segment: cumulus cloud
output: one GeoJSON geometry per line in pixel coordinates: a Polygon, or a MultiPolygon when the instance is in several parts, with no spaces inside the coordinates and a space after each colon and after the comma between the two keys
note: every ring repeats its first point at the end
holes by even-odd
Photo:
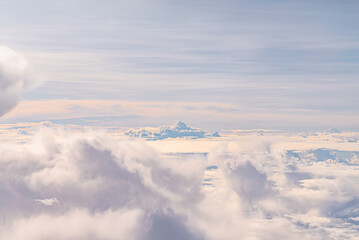
{"type": "Polygon", "coordinates": [[[201,157],[187,155],[161,155],[143,142],[114,139],[105,134],[90,132],[81,133],[65,132],[59,137],[49,130],[44,130],[26,143],[0,144],[0,151],[0,232],[0,238],[17,240],[74,239],[106,240],[110,239],[157,240],[180,239],[229,239],[350,239],[357,235],[359,228],[359,180],[356,162],[344,159],[357,157],[357,152],[346,153],[332,150],[316,150],[290,151],[276,148],[268,138],[256,137],[235,151],[229,151],[224,143],[201,157]]]}
{"type": "Polygon", "coordinates": [[[56,240],[73,239],[86,239],[90,240],[111,239],[137,239],[138,235],[136,232],[138,230],[137,222],[141,217],[142,212],[140,210],[136,209],[125,211],[114,211],[110,210],[96,213],[91,213],[86,209],[76,209],[62,214],[55,214],[41,213],[31,218],[25,218],[19,219],[9,226],[3,228],[0,236],[4,239],[18,239],[43,240],[52,239],[56,240]]]}
{"type": "MultiPolygon", "coordinates": [[[[356,174],[357,165],[353,165],[346,161],[318,158],[314,157],[306,151],[294,158],[288,155],[287,151],[277,151],[273,149],[261,148],[256,143],[257,149],[249,149],[231,153],[221,150],[213,151],[209,156],[209,160],[218,168],[210,167],[205,175],[207,179],[206,184],[210,198],[206,198],[201,206],[207,214],[207,223],[202,223],[207,232],[211,233],[213,239],[326,239],[353,238],[358,231],[358,222],[352,221],[352,217],[358,216],[357,207],[359,203],[357,196],[358,178],[356,174]],[[225,201],[219,210],[214,207],[225,201]],[[225,235],[229,237],[222,238],[225,235]]],[[[347,154],[349,160],[353,155],[347,154]]]]}
{"type": "MultiPolygon", "coordinates": [[[[4,156],[0,161],[0,177],[2,184],[0,188],[0,201],[1,221],[6,223],[0,227],[0,237],[6,239],[23,239],[24,235],[28,239],[49,239],[52,233],[60,239],[157,239],[157,236],[175,236],[183,229],[187,229],[187,220],[182,212],[181,208],[191,208],[191,203],[200,199],[201,174],[180,174],[169,167],[164,167],[161,163],[159,155],[152,149],[143,143],[125,142],[118,142],[111,138],[93,133],[89,133],[84,136],[78,136],[72,134],[62,141],[54,139],[52,135],[45,131],[30,143],[25,145],[0,145],[0,152],[4,156]],[[83,230],[71,232],[75,225],[83,230]],[[135,219],[132,225],[127,221],[128,217],[135,219]],[[47,227],[47,231],[41,231],[45,222],[47,227]],[[163,232],[166,226],[170,232],[163,232]],[[122,224],[119,219],[124,219],[122,224]]],[[[187,230],[182,236],[197,236],[192,230],[187,230]]]]}
{"type": "Polygon", "coordinates": [[[132,137],[144,138],[150,140],[159,140],[169,138],[184,138],[184,137],[196,139],[196,138],[215,137],[221,137],[217,132],[209,133],[211,132],[206,132],[200,129],[187,126],[184,122],[179,121],[172,125],[167,125],[156,128],[147,128],[131,129],[125,132],[125,134],[132,137]]]}
{"type": "Polygon", "coordinates": [[[21,55],[17,53],[11,49],[5,46],[0,45],[0,117],[6,113],[16,106],[19,101],[19,95],[20,91],[30,86],[32,82],[31,75],[31,69],[26,59],[21,55]]]}

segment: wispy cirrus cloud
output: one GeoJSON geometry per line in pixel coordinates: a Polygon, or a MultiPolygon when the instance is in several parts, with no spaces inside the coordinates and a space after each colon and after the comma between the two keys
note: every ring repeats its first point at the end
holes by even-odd
{"type": "Polygon", "coordinates": [[[156,127],[181,120],[192,125],[202,126],[209,130],[216,131],[224,129],[254,129],[262,128],[271,129],[322,130],[334,127],[345,129],[358,129],[358,114],[344,109],[339,112],[315,110],[283,108],[279,109],[275,108],[250,108],[241,104],[233,104],[213,102],[190,102],[184,101],[178,102],[156,101],[138,101],[104,100],[92,99],[94,100],[55,99],[53,100],[22,101],[16,108],[1,119],[0,122],[7,123],[25,122],[30,120],[34,122],[45,121],[52,121],[56,123],[64,123],[84,125],[108,126],[131,127],[156,127]],[[322,119],[326,119],[325,123],[322,119]]]}
{"type": "MultiPolygon", "coordinates": [[[[194,3],[190,1],[168,2],[139,0],[128,2],[109,1],[106,5],[96,2],[86,3],[82,1],[65,1],[54,3],[20,1],[26,7],[19,9],[16,3],[8,2],[4,8],[0,9],[1,31],[0,41],[21,51],[48,76],[49,81],[37,89],[23,94],[26,100],[71,99],[107,99],[127,101],[172,102],[184,101],[193,102],[218,102],[246,106],[260,116],[262,109],[270,109],[275,111],[298,110],[291,118],[295,119],[301,110],[331,112],[331,116],[342,115],[334,121],[352,121],[343,111],[358,114],[358,82],[358,62],[354,53],[359,49],[357,30],[352,23],[357,21],[356,2],[312,1],[289,2],[283,5],[272,1],[228,1],[221,3],[214,1],[201,1],[194,3]],[[28,13],[32,11],[37,12],[36,16],[28,13]]],[[[327,118],[328,114],[323,114],[321,118],[327,118]]],[[[302,119],[297,121],[297,125],[302,123],[302,119]]]]}

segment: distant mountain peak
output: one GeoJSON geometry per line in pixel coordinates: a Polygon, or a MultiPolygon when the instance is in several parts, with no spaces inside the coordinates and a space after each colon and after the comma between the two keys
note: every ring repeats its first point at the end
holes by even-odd
{"type": "Polygon", "coordinates": [[[175,128],[179,130],[187,130],[192,129],[188,127],[185,123],[181,121],[177,121],[174,125],[175,128]]]}

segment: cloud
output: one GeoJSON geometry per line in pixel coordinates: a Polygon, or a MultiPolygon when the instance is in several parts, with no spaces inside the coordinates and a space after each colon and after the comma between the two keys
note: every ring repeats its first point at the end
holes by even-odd
{"type": "Polygon", "coordinates": [[[59,239],[63,240],[80,239],[131,239],[135,240],[200,239],[321,239],[354,238],[358,231],[359,181],[357,173],[358,163],[349,159],[357,158],[357,152],[351,151],[318,149],[288,150],[277,147],[278,139],[262,136],[249,136],[239,148],[229,151],[224,142],[207,154],[197,155],[193,154],[161,155],[145,143],[134,140],[115,139],[103,133],[87,130],[80,133],[72,131],[54,132],[51,125],[34,135],[30,141],[19,143],[1,143],[0,148],[0,212],[0,238],[18,240],[25,238],[31,240],[59,239]]]}
{"type": "Polygon", "coordinates": [[[19,100],[19,95],[20,91],[28,87],[32,84],[31,73],[31,69],[26,59],[22,56],[11,49],[5,46],[0,45],[0,116],[1,116],[8,112],[18,104],[19,100]]]}
{"type": "Polygon", "coordinates": [[[237,166],[230,172],[230,177],[233,188],[239,195],[244,196],[247,200],[252,200],[261,198],[265,196],[269,190],[269,184],[267,180],[267,176],[263,173],[259,172],[250,162],[246,162],[245,164],[237,166]]]}
{"type": "MultiPolygon", "coordinates": [[[[90,132],[83,136],[70,133],[63,141],[54,138],[51,132],[45,130],[36,137],[33,142],[23,145],[0,145],[0,151],[4,157],[0,161],[0,178],[3,183],[0,188],[0,201],[1,221],[7,223],[0,226],[0,238],[13,239],[21,239],[25,236],[29,239],[49,239],[56,235],[60,239],[152,239],[157,236],[169,236],[163,230],[166,226],[170,228],[170,234],[179,233],[183,229],[187,229],[187,220],[175,206],[190,207],[190,203],[200,198],[199,189],[201,181],[201,174],[181,174],[162,164],[157,153],[145,144],[136,142],[119,142],[103,135],[90,132]],[[128,222],[128,218],[136,220],[128,222]],[[46,226],[46,231],[40,230],[46,226]]],[[[196,235],[189,228],[182,236],[196,235]]]]}
{"type": "Polygon", "coordinates": [[[0,236],[4,239],[8,239],[19,240],[23,239],[40,240],[52,239],[56,240],[73,239],[86,239],[90,240],[111,239],[136,239],[137,234],[136,231],[139,230],[136,223],[141,217],[142,212],[137,209],[125,211],[115,211],[109,210],[93,214],[86,209],[77,209],[75,210],[69,211],[64,214],[52,214],[44,213],[36,215],[32,218],[22,219],[17,220],[10,226],[3,228],[0,236]]]}
{"type": "Polygon", "coordinates": [[[57,204],[60,202],[55,198],[50,198],[46,199],[36,199],[34,200],[44,205],[45,206],[51,206],[55,204],[57,204]]]}
{"type": "Polygon", "coordinates": [[[182,138],[186,137],[196,139],[196,138],[215,137],[220,137],[219,132],[209,133],[197,128],[188,127],[185,123],[179,121],[172,125],[162,126],[158,128],[147,128],[131,129],[125,132],[125,134],[131,137],[145,138],[151,140],[159,140],[169,138],[182,138]]]}
{"type": "Polygon", "coordinates": [[[283,109],[279,111],[266,108],[259,111],[240,105],[211,102],[197,102],[143,101],[84,99],[45,99],[41,100],[22,100],[15,109],[1,118],[2,123],[9,123],[26,122],[29,118],[33,121],[52,121],[56,123],[64,124],[68,123],[75,124],[97,126],[115,126],[120,122],[122,127],[127,127],[132,128],[150,126],[160,126],[166,123],[178,121],[178,119],[198,125],[204,128],[216,130],[216,129],[227,130],[238,129],[238,125],[242,129],[268,129],[315,130],[329,128],[334,126],[348,130],[353,130],[358,129],[358,122],[357,120],[359,116],[357,112],[348,112],[339,114],[344,118],[339,119],[337,113],[310,111],[290,109],[283,109]],[[327,120],[323,125],[322,118],[327,120]],[[285,123],[281,119],[286,119],[285,123]]]}

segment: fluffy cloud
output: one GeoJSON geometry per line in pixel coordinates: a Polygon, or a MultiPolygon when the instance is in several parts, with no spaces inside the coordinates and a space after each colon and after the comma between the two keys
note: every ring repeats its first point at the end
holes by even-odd
{"type": "Polygon", "coordinates": [[[249,141],[237,151],[229,151],[225,144],[213,149],[208,155],[161,155],[144,143],[136,141],[118,140],[103,134],[91,132],[80,133],[66,132],[56,137],[51,130],[44,130],[28,142],[21,144],[17,143],[0,145],[0,226],[0,238],[17,240],[74,239],[134,239],[156,240],[179,239],[229,239],[351,239],[358,234],[359,180],[356,163],[345,158],[357,158],[357,152],[346,153],[333,150],[318,150],[289,151],[276,148],[268,138],[259,143],[263,137],[252,138],[253,144],[249,141]]]}
{"type": "Polygon", "coordinates": [[[188,126],[184,123],[179,121],[174,124],[162,126],[158,128],[147,128],[131,129],[125,132],[125,134],[131,137],[136,137],[143,138],[151,140],[159,140],[169,138],[182,138],[187,137],[195,139],[197,138],[214,137],[220,137],[219,132],[209,133],[197,128],[193,128],[188,126]]]}
{"type": "Polygon", "coordinates": [[[111,138],[93,133],[89,133],[84,136],[78,136],[72,134],[62,141],[54,139],[51,133],[45,131],[30,143],[25,145],[1,145],[0,150],[4,157],[0,159],[0,177],[2,184],[0,188],[0,201],[1,221],[6,223],[0,227],[0,237],[6,239],[23,239],[24,235],[28,239],[55,239],[48,236],[58,236],[58,239],[157,239],[158,235],[173,238],[180,233],[184,236],[197,236],[195,231],[187,229],[187,220],[182,211],[200,198],[201,174],[180,174],[169,167],[164,167],[158,154],[143,143],[125,142],[118,142],[111,138]],[[47,231],[41,231],[45,227],[47,231]]]}
{"type": "MultiPolygon", "coordinates": [[[[279,151],[265,144],[261,147],[255,142],[256,149],[247,149],[232,153],[222,150],[215,150],[209,156],[210,162],[216,166],[208,169],[205,175],[207,192],[207,197],[201,205],[202,211],[207,213],[207,222],[201,224],[211,236],[211,239],[323,239],[353,238],[358,231],[358,223],[354,219],[358,214],[357,207],[359,203],[358,198],[358,186],[357,165],[347,164],[351,161],[317,158],[306,151],[298,157],[288,156],[287,151],[279,151]],[[215,208],[221,203],[221,209],[215,208]]],[[[348,154],[349,159],[354,155],[348,154]]]]}
{"type": "Polygon", "coordinates": [[[20,91],[32,84],[31,82],[30,71],[31,73],[30,67],[26,59],[22,56],[9,48],[5,46],[0,46],[0,117],[6,113],[16,106],[19,101],[19,95],[20,91]]]}

